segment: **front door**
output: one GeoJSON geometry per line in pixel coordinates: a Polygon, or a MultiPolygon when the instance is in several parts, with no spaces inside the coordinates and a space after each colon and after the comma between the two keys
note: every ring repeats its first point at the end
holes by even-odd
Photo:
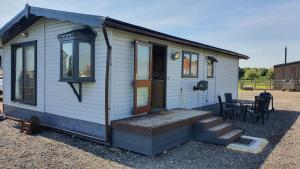
{"type": "Polygon", "coordinates": [[[152,47],[151,45],[135,41],[134,46],[134,99],[134,114],[138,114],[148,112],[152,111],[151,110],[151,81],[152,77],[151,73],[152,57],[152,47]]]}

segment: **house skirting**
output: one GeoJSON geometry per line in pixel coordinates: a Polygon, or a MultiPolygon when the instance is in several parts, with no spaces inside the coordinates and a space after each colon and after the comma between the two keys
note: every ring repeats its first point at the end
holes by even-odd
{"type": "Polygon", "coordinates": [[[31,116],[36,116],[40,118],[41,122],[41,124],[46,126],[52,128],[58,129],[66,132],[71,133],[78,135],[85,136],[96,139],[103,140],[104,140],[105,136],[105,126],[102,124],[76,119],[58,115],[56,115],[45,112],[36,111],[18,107],[5,104],[3,106],[5,115],[9,117],[13,117],[19,119],[26,120],[30,120],[31,116]]]}

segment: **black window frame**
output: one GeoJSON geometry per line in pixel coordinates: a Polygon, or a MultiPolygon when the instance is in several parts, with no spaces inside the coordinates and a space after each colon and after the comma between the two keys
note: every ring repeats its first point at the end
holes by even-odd
{"type": "Polygon", "coordinates": [[[184,51],[182,51],[182,73],[181,71],[182,78],[198,78],[199,76],[199,54],[194,52],[184,51]],[[184,55],[186,54],[190,55],[189,56],[190,61],[189,68],[189,75],[184,74],[184,55]],[[192,61],[192,57],[193,53],[195,55],[197,55],[197,71],[196,75],[192,75],[191,72],[192,61]]]}
{"type": "Polygon", "coordinates": [[[58,34],[58,38],[60,41],[60,77],[59,81],[62,82],[71,82],[75,83],[80,82],[95,82],[95,41],[96,33],[95,33],[91,30],[88,28],[84,28],[86,29],[82,29],[76,30],[59,35],[58,34]],[[79,43],[89,43],[91,47],[91,76],[89,77],[80,77],[79,74],[79,43]],[[62,47],[64,43],[72,43],[73,47],[73,62],[72,69],[73,69],[71,78],[67,78],[63,77],[63,52],[62,47]]]}
{"type": "Polygon", "coordinates": [[[207,59],[207,74],[207,78],[214,78],[214,61],[210,59],[207,59]],[[210,76],[209,73],[208,75],[209,71],[208,67],[210,61],[212,66],[211,72],[212,71],[210,76]]]}
{"type": "Polygon", "coordinates": [[[25,104],[36,106],[37,104],[37,42],[36,40],[34,41],[30,41],[21,43],[11,44],[11,56],[12,54],[11,61],[11,101],[18,102],[25,104]],[[25,47],[30,46],[33,45],[35,54],[34,57],[34,71],[35,81],[34,79],[35,86],[34,93],[35,91],[34,101],[30,101],[24,100],[24,78],[26,58],[25,53],[25,47]],[[22,64],[23,82],[22,86],[23,88],[22,99],[16,99],[15,96],[15,91],[16,73],[15,69],[16,65],[16,49],[20,47],[22,47],[22,64]]]}

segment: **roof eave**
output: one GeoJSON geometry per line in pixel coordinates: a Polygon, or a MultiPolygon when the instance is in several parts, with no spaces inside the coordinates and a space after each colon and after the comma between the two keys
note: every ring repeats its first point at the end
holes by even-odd
{"type": "Polygon", "coordinates": [[[104,22],[106,26],[134,33],[159,39],[164,40],[171,41],[177,43],[183,44],[199,48],[202,48],[211,50],[231,55],[236,57],[239,59],[245,59],[245,60],[249,59],[249,57],[245,55],[241,54],[231,51],[215,47],[208,45],[203,44],[185,39],[170,35],[159,32],[149,29],[135,25],[124,22],[110,18],[107,17],[104,22]]]}
{"type": "MultiPolygon", "coordinates": [[[[92,28],[101,28],[105,18],[100,16],[83,14],[68,12],[55,10],[36,7],[26,4],[25,8],[14,17],[6,24],[0,29],[0,46],[4,44],[8,41],[15,36],[16,33],[12,34],[9,33],[10,29],[18,24],[23,18],[29,19],[33,17],[36,18],[44,17],[46,18],[67,21],[74,23],[86,25],[92,28]],[[3,36],[9,36],[4,38],[4,40],[3,41],[3,36]]],[[[23,25],[24,29],[28,27],[28,25],[23,25]]],[[[21,29],[17,30],[20,32],[21,30],[24,31],[21,29]]]]}

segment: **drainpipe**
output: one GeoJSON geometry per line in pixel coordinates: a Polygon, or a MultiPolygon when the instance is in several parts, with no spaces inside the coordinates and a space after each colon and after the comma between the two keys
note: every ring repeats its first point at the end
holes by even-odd
{"type": "Polygon", "coordinates": [[[111,132],[109,124],[109,109],[110,109],[108,105],[109,99],[109,76],[111,61],[111,50],[112,48],[108,38],[106,27],[105,21],[102,28],[107,48],[107,55],[106,64],[105,81],[105,130],[106,134],[105,141],[110,143],[111,145],[111,132]]]}

